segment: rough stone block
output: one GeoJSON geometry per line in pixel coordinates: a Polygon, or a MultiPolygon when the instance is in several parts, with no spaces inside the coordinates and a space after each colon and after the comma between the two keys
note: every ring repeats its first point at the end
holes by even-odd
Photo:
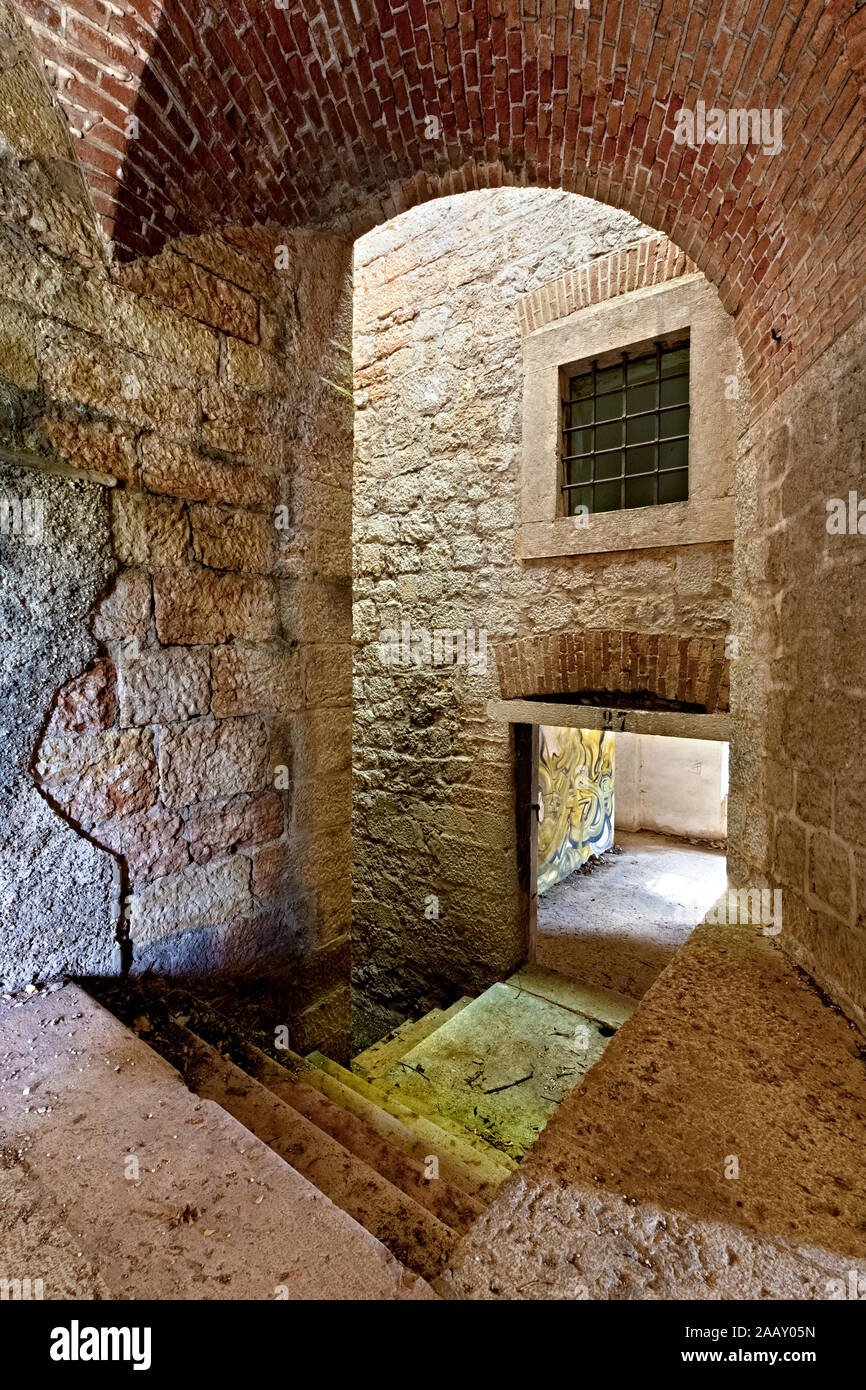
{"type": "Polygon", "coordinates": [[[274,253],[272,247],[264,265],[258,257],[246,255],[218,233],[206,233],[201,235],[186,235],[178,238],[174,245],[176,252],[197,265],[208,269],[223,281],[242,287],[246,291],[261,298],[272,299],[277,298],[284,275],[277,276],[274,272],[274,253]]]}
{"type": "Polygon", "coordinates": [[[267,573],[270,567],[273,532],[269,518],[257,513],[227,511],[220,507],[202,505],[190,508],[195,558],[203,565],[220,570],[244,571],[254,573],[267,573]]]}
{"type": "Polygon", "coordinates": [[[193,501],[208,501],[255,508],[272,509],[278,496],[276,479],[263,473],[259,468],[225,463],[202,457],[193,451],[152,436],[143,442],[142,480],[147,490],[193,501]]]}
{"type": "Polygon", "coordinates": [[[187,820],[186,835],[192,857],[198,863],[205,863],[234,849],[266,844],[279,838],[284,828],[284,810],[283,799],[277,792],[268,791],[257,794],[239,796],[217,806],[192,807],[187,820]]]}
{"type": "Polygon", "coordinates": [[[280,601],[283,626],[286,635],[290,640],[320,642],[343,642],[349,640],[351,632],[351,585],[336,582],[324,583],[302,578],[283,581],[280,586],[280,601]]]}
{"type": "Polygon", "coordinates": [[[48,734],[77,733],[110,729],[114,725],[116,717],[115,669],[109,658],[101,658],[92,663],[90,668],[65,686],[56,696],[54,708],[47,730],[48,734]]]}
{"type": "Polygon", "coordinates": [[[131,569],[119,573],[111,590],[99,603],[94,617],[93,632],[97,640],[108,642],[120,640],[127,637],[144,637],[150,624],[151,610],[151,578],[145,570],[131,569]]]}
{"type": "Polygon", "coordinates": [[[288,425],[285,406],[281,403],[229,389],[217,382],[208,382],[202,389],[203,412],[202,439],[207,446],[244,456],[270,472],[276,472],[283,463],[288,425]]]}
{"type": "Polygon", "coordinates": [[[4,378],[13,384],[25,389],[35,389],[38,385],[37,344],[36,320],[22,309],[5,301],[0,301],[0,361],[4,378]]]}
{"type": "Polygon", "coordinates": [[[103,334],[109,342],[118,343],[129,349],[187,369],[201,377],[213,377],[217,372],[219,356],[219,337],[213,330],[174,310],[127,291],[109,281],[101,280],[95,283],[101,302],[93,329],[103,334]]]}
{"type": "Polygon", "coordinates": [[[39,427],[61,460],[70,466],[83,471],[98,473],[133,486],[137,482],[138,466],[133,439],[118,429],[102,422],[70,422],[63,419],[44,417],[38,421],[39,427]]]}
{"type": "Polygon", "coordinates": [[[134,353],[110,346],[85,333],[64,328],[50,322],[41,326],[38,351],[41,376],[49,391],[59,400],[73,404],[90,406],[118,419],[124,419],[152,429],[192,433],[199,419],[199,408],[194,385],[188,374],[176,368],[150,361],[134,353]]]}
{"type": "Polygon", "coordinates": [[[276,636],[278,624],[277,600],[274,585],[266,579],[205,570],[174,571],[166,570],[154,575],[154,590],[156,625],[160,641],[166,644],[186,644],[223,643],[237,640],[266,641],[276,636]]]}
{"type": "Polygon", "coordinates": [[[118,691],[120,703],[120,722],[122,727],[179,722],[207,713],[210,700],[210,675],[209,650],[205,648],[141,648],[137,642],[129,642],[120,650],[118,661],[118,691]]]}
{"type": "Polygon", "coordinates": [[[258,849],[252,854],[252,888],[255,899],[272,901],[291,891],[297,879],[297,866],[291,845],[283,842],[258,849]]]}
{"type": "Polygon", "coordinates": [[[304,778],[319,775],[323,776],[347,770],[351,765],[352,733],[352,712],[350,707],[320,707],[301,710],[292,718],[292,738],[297,776],[304,778]]]}
{"type": "Polygon", "coordinates": [[[181,567],[187,563],[189,548],[189,525],[184,504],[135,492],[115,490],[111,497],[112,538],[115,555],[124,564],[132,566],[144,565],[153,568],[181,567]]]}
{"type": "Polygon", "coordinates": [[[349,535],[352,527],[352,502],[351,493],[348,489],[326,484],[302,475],[294,475],[292,482],[292,508],[294,520],[296,525],[323,531],[349,535]]]}
{"type": "Polygon", "coordinates": [[[222,800],[240,793],[264,790],[267,772],[268,742],[266,726],[262,720],[252,719],[204,720],[188,725],[173,726],[162,731],[159,744],[159,776],[162,799],[173,810],[201,803],[222,800]]]}
{"type": "MultiPolygon", "coordinates": [[[[8,47],[4,56],[4,69],[0,78],[0,135],[5,149],[14,151],[21,160],[62,158],[68,154],[65,122],[58,108],[46,99],[44,80],[38,68],[19,48],[18,61],[10,61],[15,50],[11,36],[7,40],[8,47]]],[[[5,30],[9,33],[9,20],[5,30]]]]}
{"type": "Polygon", "coordinates": [[[304,701],[307,706],[326,705],[349,705],[352,699],[352,657],[351,648],[348,644],[305,644],[302,649],[302,662],[304,701]]]}
{"type": "Polygon", "coordinates": [[[250,647],[233,644],[217,648],[213,653],[213,713],[219,717],[225,717],[292,710],[301,704],[300,659],[298,650],[284,645],[273,647],[250,647]]]}
{"type": "Polygon", "coordinates": [[[168,811],[158,803],[148,810],[97,824],[90,831],[92,839],[101,846],[122,857],[126,862],[130,884],[145,883],[160,877],[179,873],[189,864],[190,856],[183,833],[184,827],[181,817],[168,811]]]}
{"type": "Polygon", "coordinates": [[[35,771],[39,785],[61,807],[69,818],[84,826],[147,809],[156,803],[158,788],[157,767],[151,732],[142,730],[45,737],[40,747],[35,771]]]}
{"type": "Polygon", "coordinates": [[[226,342],[223,363],[225,378],[230,385],[239,386],[252,391],[296,399],[299,393],[298,368],[294,362],[286,358],[279,358],[241,341],[231,339],[226,342]]]}
{"type": "Polygon", "coordinates": [[[136,946],[151,943],[178,932],[198,927],[226,925],[250,910],[250,860],[244,856],[236,855],[221,864],[208,866],[193,865],[177,878],[163,879],[142,889],[133,896],[131,910],[131,935],[136,946]]]}
{"type": "Polygon", "coordinates": [[[822,832],[814,831],[809,836],[808,881],[810,892],[843,918],[848,919],[852,914],[852,879],[849,849],[844,843],[822,832]]]}
{"type": "Polygon", "coordinates": [[[254,343],[258,341],[258,306],[254,297],[229,280],[214,274],[172,249],[166,249],[158,255],[118,267],[114,272],[116,280],[123,286],[139,295],[159,301],[173,309],[227,333],[254,343]]]}

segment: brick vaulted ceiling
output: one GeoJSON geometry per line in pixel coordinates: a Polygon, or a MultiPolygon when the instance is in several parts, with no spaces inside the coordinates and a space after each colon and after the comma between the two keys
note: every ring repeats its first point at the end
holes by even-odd
{"type": "Polygon", "coordinates": [[[154,252],[168,237],[227,223],[330,224],[355,232],[437,193],[512,182],[564,187],[623,207],[676,240],[718,285],[727,308],[739,314],[740,340],[761,395],[777,390],[864,309],[866,164],[863,136],[866,11],[860,0],[484,0],[67,0],[20,0],[74,131],[95,207],[120,258],[154,252]],[[702,100],[710,107],[783,109],[783,146],[777,155],[733,145],[685,146],[674,142],[675,113],[702,100]]]}

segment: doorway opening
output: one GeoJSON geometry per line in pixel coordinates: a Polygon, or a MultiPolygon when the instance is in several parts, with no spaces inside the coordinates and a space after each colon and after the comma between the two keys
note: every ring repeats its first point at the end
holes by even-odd
{"type": "Polygon", "coordinates": [[[726,740],[544,725],[538,731],[537,863],[534,964],[559,973],[590,991],[608,992],[638,1001],[726,887],[728,744],[726,740]]]}

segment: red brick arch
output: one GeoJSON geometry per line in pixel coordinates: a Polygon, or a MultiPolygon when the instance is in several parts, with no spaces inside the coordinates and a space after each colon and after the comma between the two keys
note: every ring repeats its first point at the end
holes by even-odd
{"type": "Polygon", "coordinates": [[[595,629],[528,636],[496,646],[495,653],[501,694],[504,699],[565,695],[584,696],[596,703],[680,708],[686,706],[711,714],[729,710],[729,663],[725,655],[725,637],[680,636],[673,634],[650,634],[614,629],[595,629]]]}
{"type": "Polygon", "coordinates": [[[129,0],[122,12],[95,0],[21,0],[73,126],[97,211],[120,257],[152,252],[168,237],[228,223],[340,224],[355,232],[437,194],[509,182],[567,188],[622,207],[672,238],[718,286],[726,308],[735,315],[758,409],[863,312],[866,296],[863,237],[866,197],[862,125],[866,22],[860,0],[727,0],[699,6],[688,0],[590,0],[588,10],[570,0],[303,0],[243,0],[207,5],[204,0],[129,0]],[[775,157],[755,148],[706,144],[695,150],[674,142],[676,112],[700,100],[710,107],[783,109],[783,148],[775,157]]]}

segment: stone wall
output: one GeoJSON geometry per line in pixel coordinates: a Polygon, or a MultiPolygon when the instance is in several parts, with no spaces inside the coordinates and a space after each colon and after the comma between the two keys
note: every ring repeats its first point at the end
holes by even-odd
{"type": "Polygon", "coordinates": [[[624,733],[616,733],[615,825],[617,832],[645,830],[692,840],[722,842],[727,832],[728,747],[721,741],[624,733]]]}
{"type": "Polygon", "coordinates": [[[866,732],[866,659],[860,626],[866,598],[866,520],[858,520],[866,460],[866,322],[861,321],[841,337],[810,370],[752,425],[739,468],[737,579],[744,596],[739,625],[741,659],[732,662],[732,710],[740,736],[732,745],[729,862],[739,882],[782,887],[784,922],[781,943],[862,1027],[866,1026],[866,790],[863,755],[866,732]],[[833,498],[843,503],[846,529],[837,533],[827,529],[833,498]]]}
{"type": "Polygon", "coordinates": [[[0,80],[25,93],[29,106],[2,106],[0,124],[18,109],[21,126],[4,128],[0,194],[0,385],[3,401],[3,639],[4,711],[14,731],[5,743],[3,890],[0,977],[7,988],[53,973],[104,974],[118,969],[117,935],[127,962],[193,979],[284,974],[282,1022],[293,1022],[295,1045],[343,1048],[347,1017],[348,945],[350,618],[349,546],[351,459],[349,246],[332,234],[241,231],[178,238],[155,259],[109,268],[85,201],[78,196],[68,135],[10,20],[0,80]],[[25,535],[16,495],[40,506],[40,536],[25,535]]]}
{"type": "Polygon", "coordinates": [[[406,1013],[481,987],[517,964],[525,946],[518,887],[513,733],[486,720],[486,700],[500,693],[491,649],[487,667],[386,665],[378,646],[382,629],[486,631],[490,646],[541,633],[614,629],[631,633],[717,639],[719,649],[730,624],[732,547],[729,542],[518,563],[514,549],[521,425],[521,297],[582,263],[647,236],[647,229],[621,213],[562,193],[505,191],[440,200],[397,219],[357,243],[355,320],[356,452],[354,515],[356,682],[355,760],[356,765],[354,963],[356,985],[367,998],[359,1028],[372,1034],[406,1013]]]}

